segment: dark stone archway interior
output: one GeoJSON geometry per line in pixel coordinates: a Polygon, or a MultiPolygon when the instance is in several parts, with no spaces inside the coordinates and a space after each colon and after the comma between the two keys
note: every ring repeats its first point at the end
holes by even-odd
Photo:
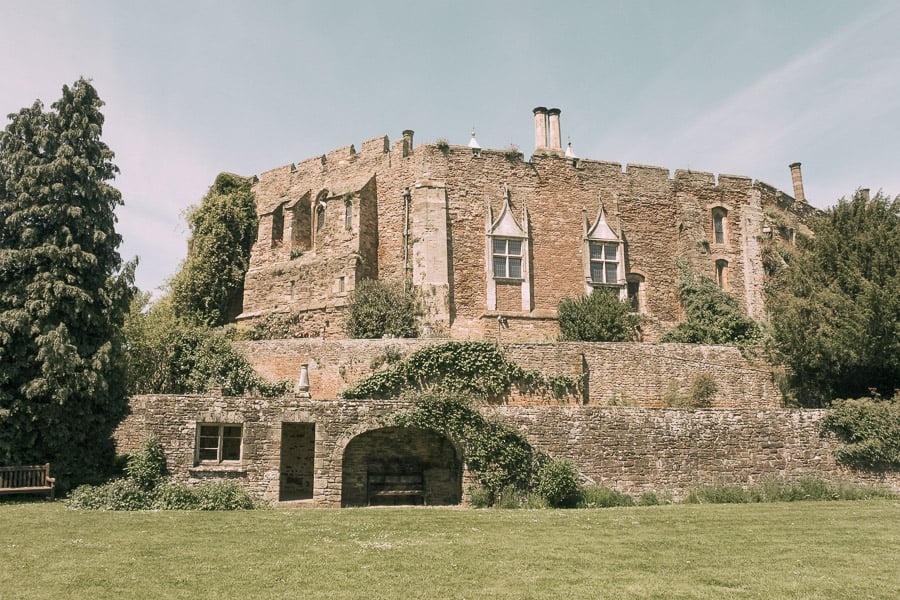
{"type": "Polygon", "coordinates": [[[348,444],[344,452],[342,474],[342,506],[413,504],[444,505],[458,504],[461,500],[462,462],[456,449],[449,439],[433,431],[407,428],[387,427],[366,432],[355,437],[348,444]]]}

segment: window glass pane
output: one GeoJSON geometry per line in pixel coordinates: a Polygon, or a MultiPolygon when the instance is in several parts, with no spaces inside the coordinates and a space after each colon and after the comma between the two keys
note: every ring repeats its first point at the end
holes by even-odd
{"type": "Polygon", "coordinates": [[[222,448],[222,460],[240,460],[240,447],[241,441],[239,437],[237,438],[224,438],[222,448]]]}
{"type": "Polygon", "coordinates": [[[602,263],[591,263],[591,281],[595,283],[603,283],[603,272],[602,263]]]}
{"type": "Polygon", "coordinates": [[[522,244],[521,240],[507,240],[508,244],[508,254],[515,256],[521,256],[522,252],[522,244]]]}
{"type": "Polygon", "coordinates": [[[242,426],[223,426],[223,438],[236,438],[240,439],[242,426]]]}
{"type": "Polygon", "coordinates": [[[509,278],[522,278],[521,265],[521,258],[509,258],[509,278]]]}
{"type": "Polygon", "coordinates": [[[606,262],[605,265],[606,279],[605,283],[615,283],[618,281],[617,272],[617,263],[611,262],[606,262]]]}
{"type": "Polygon", "coordinates": [[[506,259],[502,257],[495,257],[493,260],[493,269],[495,277],[506,277],[506,259]]]}
{"type": "Polygon", "coordinates": [[[593,260],[601,260],[602,256],[603,244],[590,243],[590,258],[593,260]]]}
{"type": "Polygon", "coordinates": [[[201,448],[199,451],[199,461],[218,461],[218,447],[215,448],[207,449],[201,448]]]}
{"type": "Polygon", "coordinates": [[[506,254],[506,240],[500,239],[493,239],[493,254],[506,254]]]}
{"type": "Polygon", "coordinates": [[[201,438],[206,437],[211,437],[218,438],[219,426],[202,425],[200,427],[200,434],[201,438]]]}
{"type": "Polygon", "coordinates": [[[613,244],[605,244],[605,259],[609,261],[613,261],[617,260],[617,245],[613,244]]]}

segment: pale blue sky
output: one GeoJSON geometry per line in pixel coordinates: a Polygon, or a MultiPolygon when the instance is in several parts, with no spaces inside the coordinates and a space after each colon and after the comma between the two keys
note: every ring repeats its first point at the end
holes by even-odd
{"type": "Polygon", "coordinates": [[[806,194],[813,204],[823,209],[860,186],[900,194],[900,3],[810,1],[482,2],[372,2],[106,1],[0,0],[0,115],[9,114],[39,98],[48,105],[59,97],[62,85],[83,76],[91,78],[107,105],[104,139],[116,153],[125,205],[118,212],[125,259],[139,254],[138,285],[153,290],[174,273],[186,250],[182,210],[200,199],[220,170],[250,175],[386,133],[394,141],[403,129],[415,129],[417,143],[443,138],[464,145],[474,124],[483,147],[504,148],[514,142],[529,156],[533,145],[531,108],[539,105],[562,108],[562,133],[581,157],[751,176],[792,193],[788,163],[802,161],[806,194]]]}

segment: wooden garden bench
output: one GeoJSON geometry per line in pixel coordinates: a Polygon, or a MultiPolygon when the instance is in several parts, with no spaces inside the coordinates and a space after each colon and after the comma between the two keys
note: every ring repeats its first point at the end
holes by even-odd
{"type": "Polygon", "coordinates": [[[420,473],[417,474],[368,474],[368,484],[369,504],[375,498],[398,497],[407,497],[413,500],[421,499],[422,504],[425,504],[424,476],[420,473]]]}
{"type": "Polygon", "coordinates": [[[28,466],[14,466],[0,467],[0,494],[48,494],[51,500],[54,498],[55,484],[55,478],[49,476],[50,463],[44,465],[28,466]]]}

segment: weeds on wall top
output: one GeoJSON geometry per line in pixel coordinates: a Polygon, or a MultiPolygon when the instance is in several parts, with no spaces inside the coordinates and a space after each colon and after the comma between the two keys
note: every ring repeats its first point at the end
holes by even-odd
{"type": "Polygon", "coordinates": [[[421,391],[430,390],[469,394],[482,400],[495,401],[508,395],[514,385],[522,392],[548,392],[557,397],[580,392],[581,380],[563,375],[546,375],[538,371],[525,370],[520,366],[505,359],[497,345],[490,342],[447,342],[421,348],[405,359],[354,383],[342,393],[342,397],[348,399],[383,399],[395,397],[405,391],[412,390],[421,391]]]}

